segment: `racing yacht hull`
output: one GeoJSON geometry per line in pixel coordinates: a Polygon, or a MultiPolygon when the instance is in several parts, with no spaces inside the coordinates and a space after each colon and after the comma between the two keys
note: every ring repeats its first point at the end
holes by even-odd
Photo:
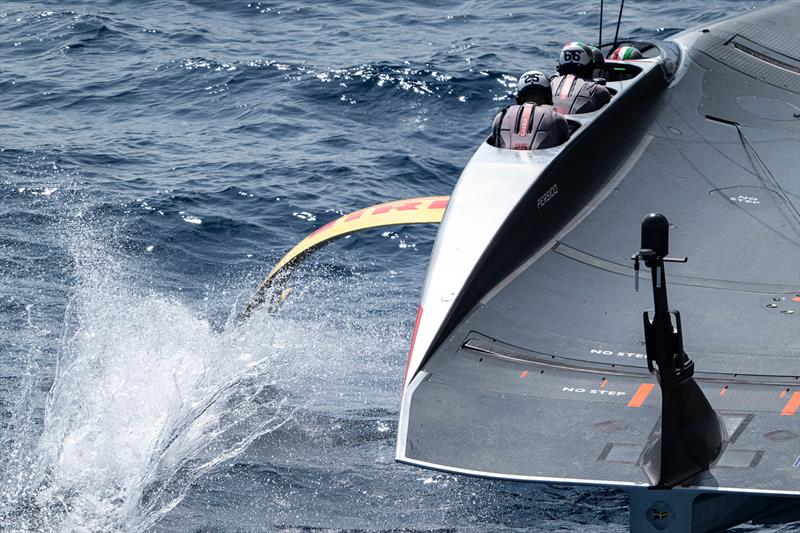
{"type": "Polygon", "coordinates": [[[414,465],[470,475],[527,481],[621,487],[630,493],[632,528],[638,531],[714,530],[748,520],[800,520],[800,267],[800,154],[800,46],[792,23],[800,4],[793,2],[756,11],[685,33],[651,51],[644,60],[609,65],[636,70],[633,78],[608,81],[614,95],[610,104],[595,113],[568,117],[576,129],[565,145],[535,152],[504,151],[484,143],[465,168],[445,212],[429,266],[408,363],[398,431],[397,460],[414,465]],[[672,303],[682,311],[686,348],[696,364],[695,381],[725,427],[725,449],[708,469],[668,490],[655,490],[647,452],[662,436],[662,396],[658,381],[648,369],[641,314],[651,306],[648,293],[633,293],[635,271],[629,259],[638,244],[639,221],[650,211],[670,215],[673,247],[690,258],[686,266],[670,267],[672,303]]]}

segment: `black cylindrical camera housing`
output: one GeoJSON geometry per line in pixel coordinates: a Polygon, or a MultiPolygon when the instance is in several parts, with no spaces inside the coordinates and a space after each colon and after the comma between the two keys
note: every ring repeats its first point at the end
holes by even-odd
{"type": "Polygon", "coordinates": [[[641,248],[653,250],[658,256],[663,258],[668,255],[668,245],[669,223],[667,219],[664,215],[656,213],[650,213],[643,221],[641,227],[641,248]]]}

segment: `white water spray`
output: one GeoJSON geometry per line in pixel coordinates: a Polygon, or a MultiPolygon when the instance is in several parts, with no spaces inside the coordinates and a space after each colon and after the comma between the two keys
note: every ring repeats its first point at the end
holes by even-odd
{"type": "MultiPolygon", "coordinates": [[[[298,409],[304,409],[318,396],[335,397],[316,388],[338,383],[324,378],[335,374],[336,357],[351,358],[350,338],[331,342],[331,327],[317,321],[294,321],[256,314],[246,325],[236,325],[232,319],[225,330],[217,331],[186,304],[161,294],[136,291],[137,284],[93,231],[84,228],[69,234],[68,241],[78,280],[66,311],[54,380],[47,401],[44,423],[41,434],[28,440],[26,474],[16,479],[1,479],[0,492],[12,500],[0,506],[0,516],[14,529],[69,530],[146,530],[178,504],[195,481],[217,465],[235,457],[259,437],[286,424],[298,409]],[[297,384],[306,389],[297,395],[297,384]]],[[[357,365],[366,373],[375,366],[365,361],[357,365]]],[[[22,439],[15,449],[23,452],[22,439]]]]}

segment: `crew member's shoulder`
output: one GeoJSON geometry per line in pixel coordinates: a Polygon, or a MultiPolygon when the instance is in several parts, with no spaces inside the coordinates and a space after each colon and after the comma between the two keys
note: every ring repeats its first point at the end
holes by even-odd
{"type": "Polygon", "coordinates": [[[611,95],[609,90],[604,83],[600,83],[596,81],[591,82],[593,86],[592,88],[596,96],[606,102],[610,101],[611,95]]]}
{"type": "Polygon", "coordinates": [[[537,109],[544,113],[548,113],[557,115],[561,115],[556,110],[554,106],[550,104],[541,104],[536,106],[536,110],[537,109]]]}
{"type": "Polygon", "coordinates": [[[556,106],[552,104],[540,104],[536,106],[539,109],[546,110],[557,114],[561,114],[556,110],[556,106]]]}
{"type": "Polygon", "coordinates": [[[548,113],[552,116],[554,120],[558,122],[563,121],[565,124],[567,121],[563,114],[557,111],[553,105],[546,105],[548,104],[540,106],[541,108],[545,108],[548,113]]]}

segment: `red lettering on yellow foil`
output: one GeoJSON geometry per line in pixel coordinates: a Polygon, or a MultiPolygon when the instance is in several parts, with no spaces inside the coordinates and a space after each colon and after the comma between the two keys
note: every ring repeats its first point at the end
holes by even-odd
{"type": "Polygon", "coordinates": [[[338,219],[337,219],[326,224],[315,231],[308,236],[311,237],[320,233],[328,229],[334,225],[338,219]]]}
{"type": "Polygon", "coordinates": [[[366,210],[365,209],[361,209],[346,216],[345,221],[349,222],[355,220],[359,218],[364,214],[366,210]]]}
{"type": "Polygon", "coordinates": [[[422,202],[418,201],[414,201],[412,202],[403,202],[399,203],[389,204],[382,205],[374,209],[372,213],[373,215],[384,214],[389,212],[393,210],[401,211],[416,210],[422,202]]]}

